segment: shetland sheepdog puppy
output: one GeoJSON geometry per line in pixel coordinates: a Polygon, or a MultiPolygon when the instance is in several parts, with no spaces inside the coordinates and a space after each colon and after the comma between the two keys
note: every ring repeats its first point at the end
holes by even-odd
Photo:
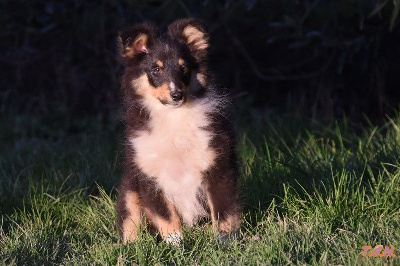
{"type": "Polygon", "coordinates": [[[223,96],[218,95],[207,68],[209,37],[201,23],[193,19],[182,19],[170,24],[166,33],[160,33],[156,27],[147,23],[134,26],[123,31],[119,34],[120,53],[124,67],[121,85],[124,95],[124,121],[126,126],[125,165],[117,202],[118,227],[124,243],[136,241],[138,232],[145,218],[167,243],[179,244],[182,238],[182,224],[192,227],[201,217],[210,217],[214,228],[222,241],[234,238],[240,224],[240,210],[238,200],[237,175],[237,166],[233,136],[229,121],[224,110],[226,102],[223,96]]]}

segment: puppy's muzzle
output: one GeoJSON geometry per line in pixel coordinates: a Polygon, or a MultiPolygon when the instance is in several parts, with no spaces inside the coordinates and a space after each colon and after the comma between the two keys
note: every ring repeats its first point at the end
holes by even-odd
{"type": "Polygon", "coordinates": [[[183,91],[178,90],[174,90],[170,92],[170,95],[173,101],[177,102],[182,100],[184,96],[184,95],[183,91]]]}

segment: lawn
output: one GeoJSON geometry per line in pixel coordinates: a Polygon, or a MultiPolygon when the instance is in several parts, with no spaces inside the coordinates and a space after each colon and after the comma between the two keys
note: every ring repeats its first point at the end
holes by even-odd
{"type": "Polygon", "coordinates": [[[254,110],[240,113],[241,119],[237,123],[238,152],[241,165],[240,179],[243,210],[240,238],[236,242],[220,245],[209,224],[193,228],[184,228],[184,242],[178,247],[171,247],[145,231],[141,233],[137,243],[122,245],[116,230],[115,202],[121,171],[121,129],[115,121],[105,125],[94,118],[87,118],[77,122],[75,130],[64,129],[40,118],[20,115],[1,121],[0,142],[0,263],[10,265],[59,264],[127,264],[205,264],[233,265],[277,264],[346,264],[400,264],[400,128],[400,117],[388,118],[378,126],[366,118],[362,123],[351,123],[344,118],[334,123],[319,122],[294,115],[278,115],[266,118],[254,110]],[[363,246],[378,246],[393,246],[398,257],[363,257],[363,246]]]}

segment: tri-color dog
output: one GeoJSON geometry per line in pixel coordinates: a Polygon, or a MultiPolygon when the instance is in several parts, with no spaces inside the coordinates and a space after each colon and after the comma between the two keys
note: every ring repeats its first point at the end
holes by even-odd
{"type": "Polygon", "coordinates": [[[148,220],[150,225],[158,231],[161,237],[169,243],[178,244],[182,237],[182,223],[191,227],[202,217],[211,217],[213,227],[223,239],[236,234],[240,224],[240,210],[238,200],[237,177],[237,166],[233,136],[229,121],[224,111],[226,100],[218,94],[207,69],[209,38],[202,24],[195,19],[182,19],[171,24],[166,33],[160,33],[153,25],[145,23],[129,28],[119,34],[120,52],[125,69],[122,79],[122,89],[124,93],[124,120],[126,124],[125,167],[123,178],[120,186],[117,205],[118,225],[124,243],[135,241],[144,216],[148,220]]]}

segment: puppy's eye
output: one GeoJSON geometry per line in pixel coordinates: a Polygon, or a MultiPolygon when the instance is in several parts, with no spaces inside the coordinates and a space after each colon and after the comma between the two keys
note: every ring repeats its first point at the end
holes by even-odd
{"type": "Polygon", "coordinates": [[[162,68],[160,67],[156,67],[151,70],[152,72],[152,74],[157,75],[162,73],[162,68]]]}
{"type": "Polygon", "coordinates": [[[187,66],[183,65],[181,66],[180,67],[180,71],[184,74],[188,74],[189,72],[189,68],[187,66]]]}

